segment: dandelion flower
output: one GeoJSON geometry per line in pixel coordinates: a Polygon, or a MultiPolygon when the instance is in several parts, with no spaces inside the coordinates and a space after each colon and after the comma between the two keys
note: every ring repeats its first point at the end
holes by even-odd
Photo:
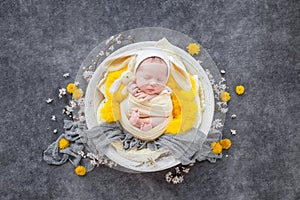
{"type": "Polygon", "coordinates": [[[240,85],[239,85],[237,86],[236,87],[236,94],[241,95],[244,93],[244,86],[240,85]]]}
{"type": "Polygon", "coordinates": [[[70,146],[70,141],[65,138],[61,138],[59,141],[59,145],[58,143],[59,149],[64,149],[70,146]]]}
{"type": "Polygon", "coordinates": [[[231,143],[230,139],[225,138],[225,139],[220,140],[219,142],[223,149],[229,149],[231,147],[231,143]]]}
{"type": "Polygon", "coordinates": [[[200,45],[196,43],[191,43],[186,47],[189,54],[193,56],[194,55],[195,55],[199,54],[200,50],[200,45]]]}
{"type": "Polygon", "coordinates": [[[220,98],[223,102],[227,102],[230,101],[230,97],[231,99],[230,94],[229,92],[224,92],[220,94],[220,98]]]}
{"type": "Polygon", "coordinates": [[[214,154],[218,154],[222,153],[222,147],[220,143],[218,142],[214,142],[212,143],[211,144],[212,151],[214,154]]]}
{"type": "Polygon", "coordinates": [[[67,92],[70,94],[74,93],[73,92],[76,87],[74,83],[69,83],[66,88],[67,92]]]}
{"type": "Polygon", "coordinates": [[[76,87],[73,91],[73,95],[72,95],[75,100],[76,98],[76,100],[81,98],[83,95],[83,93],[81,89],[76,87]]]}
{"type": "Polygon", "coordinates": [[[80,165],[75,168],[75,173],[79,176],[84,176],[86,173],[86,168],[83,166],[80,165]]]}

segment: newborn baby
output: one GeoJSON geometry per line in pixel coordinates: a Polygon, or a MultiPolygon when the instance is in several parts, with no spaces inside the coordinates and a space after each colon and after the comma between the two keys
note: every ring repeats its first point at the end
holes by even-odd
{"type": "Polygon", "coordinates": [[[136,79],[128,85],[128,90],[134,102],[129,102],[129,107],[131,111],[129,118],[130,123],[134,126],[139,128],[143,131],[148,131],[165,121],[169,116],[171,111],[170,106],[172,104],[170,96],[170,89],[166,85],[168,78],[168,69],[167,65],[161,58],[157,57],[150,57],[142,61],[136,70],[136,79]],[[153,109],[146,109],[148,103],[148,106],[150,101],[150,105],[153,104],[153,109]]]}

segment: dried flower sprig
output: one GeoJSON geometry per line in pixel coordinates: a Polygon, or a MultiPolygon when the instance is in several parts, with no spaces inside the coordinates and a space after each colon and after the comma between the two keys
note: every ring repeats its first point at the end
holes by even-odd
{"type": "MultiPolygon", "coordinates": [[[[208,77],[213,88],[213,89],[215,95],[214,96],[216,100],[216,110],[221,112],[225,114],[226,113],[228,112],[228,105],[227,101],[224,101],[220,99],[220,97],[222,94],[226,94],[225,91],[227,88],[226,83],[225,85],[226,79],[222,77],[221,80],[217,84],[213,76],[208,69],[206,69],[206,73],[208,77]]],[[[226,100],[228,100],[227,98],[226,100]]]]}
{"type": "Polygon", "coordinates": [[[190,164],[186,166],[179,166],[175,167],[175,172],[173,173],[169,171],[165,176],[165,178],[166,182],[174,184],[182,183],[184,179],[184,176],[190,172],[190,167],[194,166],[195,162],[195,161],[190,164]]]}
{"type": "Polygon", "coordinates": [[[122,34],[120,34],[116,36],[111,36],[106,42],[106,48],[98,53],[96,56],[95,60],[91,60],[91,64],[88,66],[82,68],[87,71],[83,72],[83,76],[86,81],[89,82],[92,76],[100,61],[103,56],[109,56],[115,49],[115,45],[119,45],[123,42],[121,41],[126,41],[126,40],[132,43],[135,43],[136,41],[135,37],[131,35],[126,36],[122,34]]]}
{"type": "Polygon", "coordinates": [[[118,165],[114,162],[104,157],[101,157],[92,153],[86,153],[82,151],[78,151],[77,154],[81,156],[83,158],[85,158],[90,159],[90,163],[94,166],[97,167],[101,165],[106,165],[110,167],[110,168],[115,167],[118,165]]]}

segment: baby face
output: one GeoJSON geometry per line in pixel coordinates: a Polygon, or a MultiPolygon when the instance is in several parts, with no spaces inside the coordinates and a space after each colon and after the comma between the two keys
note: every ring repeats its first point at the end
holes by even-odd
{"type": "Polygon", "coordinates": [[[161,59],[156,57],[154,58],[148,58],[143,61],[139,66],[136,73],[136,83],[140,90],[147,94],[153,95],[154,94],[159,94],[165,87],[168,80],[168,73],[167,64],[161,59]]]}

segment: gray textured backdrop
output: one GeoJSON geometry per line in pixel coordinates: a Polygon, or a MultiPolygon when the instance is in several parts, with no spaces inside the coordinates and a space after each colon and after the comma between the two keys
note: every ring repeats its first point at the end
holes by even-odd
{"type": "Polygon", "coordinates": [[[214,1],[189,1],[185,0],[167,1],[79,1],[75,4],[70,1],[0,1],[0,64],[1,68],[0,77],[1,110],[0,127],[1,136],[0,145],[0,199],[235,199],[300,199],[300,107],[299,103],[300,89],[300,1],[244,1],[240,0],[214,1]],[[55,101],[50,106],[45,103],[46,97],[53,97],[57,95],[56,89],[75,79],[76,73],[82,61],[96,45],[110,36],[129,29],[148,26],[165,27],[185,33],[200,43],[209,53],[220,69],[224,69],[232,93],[236,84],[245,84],[246,94],[240,97],[233,95],[223,135],[231,138],[234,146],[228,151],[229,157],[218,160],[215,165],[207,162],[197,163],[182,185],[172,185],[165,183],[164,178],[166,171],[146,174],[127,174],[104,167],[98,168],[83,178],[76,176],[70,163],[58,167],[47,165],[42,159],[42,151],[58,137],[51,132],[55,128],[62,129],[61,103],[55,101]],[[66,81],[61,75],[69,71],[72,77],[66,81]],[[232,137],[229,132],[230,128],[237,129],[238,134],[232,137]],[[52,122],[50,118],[52,114],[58,115],[58,122],[52,122]],[[232,121],[229,116],[234,113],[239,117],[232,121]]]}

